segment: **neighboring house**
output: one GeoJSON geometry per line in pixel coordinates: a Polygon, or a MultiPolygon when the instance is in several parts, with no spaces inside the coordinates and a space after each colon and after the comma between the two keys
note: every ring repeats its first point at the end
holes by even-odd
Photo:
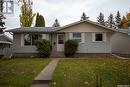
{"type": "Polygon", "coordinates": [[[130,54],[130,45],[129,47],[130,41],[130,36],[128,35],[129,31],[120,30],[108,28],[104,26],[98,24],[94,22],[87,20],[82,20],[77,22],[61,27],[38,27],[22,28],[18,28],[10,30],[5,31],[8,32],[13,32],[13,52],[15,56],[21,56],[24,54],[30,55],[35,54],[37,54],[37,50],[35,46],[34,45],[34,40],[38,39],[37,35],[35,34],[42,34],[42,39],[46,39],[51,41],[50,42],[52,43],[52,51],[55,52],[63,52],[64,50],[64,42],[67,40],[72,39],[76,39],[79,41],[79,45],[77,53],[92,53],[109,54],[113,53],[126,54],[130,54]]]}
{"type": "Polygon", "coordinates": [[[13,41],[13,40],[6,35],[4,34],[0,34],[0,55],[5,55],[6,53],[5,52],[6,50],[4,49],[7,49],[11,48],[13,41]]]}

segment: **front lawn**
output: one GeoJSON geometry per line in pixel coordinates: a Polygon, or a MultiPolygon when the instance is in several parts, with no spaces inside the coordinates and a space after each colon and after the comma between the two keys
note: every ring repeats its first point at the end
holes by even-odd
{"type": "Polygon", "coordinates": [[[96,86],[97,82],[96,78],[101,80],[98,80],[99,85],[101,82],[102,86],[103,87],[117,87],[117,85],[126,85],[130,84],[130,60],[125,60],[114,58],[86,58],[82,59],[64,59],[60,60],[60,61],[53,75],[53,79],[51,83],[50,82],[50,87],[98,87],[100,86],[96,86]]]}
{"type": "Polygon", "coordinates": [[[31,58],[24,59],[20,58],[22,59],[0,59],[0,87],[30,87],[30,85],[34,79],[40,72],[49,62],[50,61],[49,59],[35,58],[29,59],[31,58]]]}

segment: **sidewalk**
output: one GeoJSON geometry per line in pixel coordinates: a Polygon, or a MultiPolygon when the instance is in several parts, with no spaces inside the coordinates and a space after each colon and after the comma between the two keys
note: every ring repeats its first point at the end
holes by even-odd
{"type": "Polygon", "coordinates": [[[58,62],[60,59],[52,59],[52,61],[43,69],[44,70],[40,72],[40,73],[35,79],[31,87],[48,87],[48,85],[52,78],[52,75],[56,67],[58,62]]]}

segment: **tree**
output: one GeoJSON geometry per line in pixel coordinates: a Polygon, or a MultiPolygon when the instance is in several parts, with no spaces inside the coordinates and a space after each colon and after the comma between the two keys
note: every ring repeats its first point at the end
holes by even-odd
{"type": "Polygon", "coordinates": [[[59,21],[58,20],[57,18],[52,26],[55,27],[59,27],[60,25],[59,21]]]}
{"type": "Polygon", "coordinates": [[[124,15],[122,19],[119,27],[124,29],[128,29],[130,26],[130,13],[126,13],[128,14],[125,16],[124,15]]]}
{"type": "Polygon", "coordinates": [[[84,20],[88,20],[90,18],[86,16],[85,12],[83,12],[83,13],[80,20],[83,21],[84,20]]]}
{"type": "Polygon", "coordinates": [[[121,21],[121,16],[119,11],[118,11],[116,16],[115,19],[115,24],[117,27],[118,28],[119,28],[121,21]]]}
{"type": "Polygon", "coordinates": [[[5,26],[5,21],[4,23],[3,19],[5,19],[5,18],[3,14],[3,5],[4,1],[2,0],[0,0],[0,33],[3,33],[3,29],[5,29],[4,24],[5,26]]]}
{"type": "Polygon", "coordinates": [[[124,28],[122,29],[126,28],[124,29],[128,28],[127,24],[127,20],[125,16],[123,16],[121,22],[119,26],[119,28],[124,28]]]}
{"type": "Polygon", "coordinates": [[[21,10],[20,19],[20,23],[21,27],[30,27],[31,26],[35,15],[32,11],[32,2],[29,0],[28,1],[28,2],[24,0],[22,2],[21,10]]]}
{"type": "Polygon", "coordinates": [[[108,16],[107,27],[112,28],[116,28],[115,25],[113,14],[110,14],[109,18],[108,16]]]}
{"type": "Polygon", "coordinates": [[[35,27],[45,27],[45,21],[43,16],[41,15],[38,14],[40,13],[37,13],[35,25],[35,27]]]}
{"type": "Polygon", "coordinates": [[[127,13],[126,17],[127,19],[127,25],[129,29],[130,26],[130,13],[127,13]]]}
{"type": "Polygon", "coordinates": [[[99,24],[105,26],[104,14],[100,12],[99,17],[97,17],[97,20],[99,24]]]}

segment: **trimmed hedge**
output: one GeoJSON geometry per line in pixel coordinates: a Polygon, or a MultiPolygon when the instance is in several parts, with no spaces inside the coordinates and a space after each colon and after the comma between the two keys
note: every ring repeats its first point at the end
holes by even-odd
{"type": "Polygon", "coordinates": [[[44,58],[49,57],[51,53],[52,48],[51,45],[50,41],[49,40],[41,39],[40,40],[36,40],[35,42],[36,48],[37,46],[37,51],[38,51],[40,56],[44,58]]]}
{"type": "Polygon", "coordinates": [[[78,41],[76,40],[69,40],[65,42],[65,46],[64,49],[65,49],[64,53],[66,57],[70,57],[74,55],[76,53],[78,46],[78,41]]]}

